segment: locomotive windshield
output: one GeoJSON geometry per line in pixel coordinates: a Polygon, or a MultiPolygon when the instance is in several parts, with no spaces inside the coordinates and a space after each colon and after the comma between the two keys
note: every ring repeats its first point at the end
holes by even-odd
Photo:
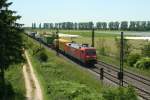
{"type": "Polygon", "coordinates": [[[86,51],[86,55],[92,56],[90,55],[96,55],[96,51],[93,49],[89,49],[87,50],[86,51]]]}

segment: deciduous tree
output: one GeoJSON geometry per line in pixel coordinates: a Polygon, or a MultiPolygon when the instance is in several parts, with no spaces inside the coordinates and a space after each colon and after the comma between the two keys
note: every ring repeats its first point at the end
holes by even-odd
{"type": "Polygon", "coordinates": [[[127,30],[128,28],[128,22],[126,21],[122,21],[121,24],[120,29],[123,30],[127,30]]]}

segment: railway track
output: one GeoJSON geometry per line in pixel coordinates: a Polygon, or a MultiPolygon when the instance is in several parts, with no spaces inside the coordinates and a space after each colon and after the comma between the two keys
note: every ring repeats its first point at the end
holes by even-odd
{"type": "MultiPolygon", "coordinates": [[[[138,75],[134,73],[130,72],[126,70],[124,72],[124,81],[123,79],[124,87],[125,87],[129,85],[131,85],[136,89],[138,94],[139,94],[139,96],[146,100],[150,100],[150,79],[148,78],[146,78],[140,75],[138,75]]],[[[102,68],[104,68],[104,77],[119,85],[118,75],[119,69],[118,67],[111,65],[101,61],[98,61],[98,64],[96,65],[94,70],[92,71],[94,71],[99,74],[100,74],[100,73],[99,69],[102,68]]]]}
{"type": "MultiPolygon", "coordinates": [[[[134,73],[130,72],[126,70],[124,70],[124,77],[123,84],[124,82],[124,87],[128,87],[126,86],[131,85],[137,90],[137,92],[141,98],[142,97],[145,100],[150,100],[150,79],[148,78],[146,78],[140,75],[138,75],[134,73]]],[[[97,63],[94,68],[90,68],[90,70],[94,71],[95,73],[100,74],[100,68],[104,68],[104,78],[108,79],[109,80],[118,85],[119,85],[118,75],[119,69],[118,67],[108,64],[102,61],[98,61],[98,65],[97,63]]],[[[51,48],[46,45],[47,44],[42,44],[47,48],[51,48]]],[[[32,38],[34,39],[38,42],[40,42],[35,39],[36,38],[32,38]]]]}

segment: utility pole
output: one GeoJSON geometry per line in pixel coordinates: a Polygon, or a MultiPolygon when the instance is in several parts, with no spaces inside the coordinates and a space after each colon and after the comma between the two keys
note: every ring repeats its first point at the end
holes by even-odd
{"type": "Polygon", "coordinates": [[[124,35],[122,31],[121,33],[120,46],[120,72],[118,74],[118,78],[120,81],[120,86],[123,86],[123,67],[124,53],[124,35]]]}
{"type": "Polygon", "coordinates": [[[94,43],[95,33],[94,26],[92,29],[92,45],[90,46],[94,47],[94,43]]]}
{"type": "Polygon", "coordinates": [[[59,31],[57,27],[56,34],[56,55],[59,56],[59,31]]]}

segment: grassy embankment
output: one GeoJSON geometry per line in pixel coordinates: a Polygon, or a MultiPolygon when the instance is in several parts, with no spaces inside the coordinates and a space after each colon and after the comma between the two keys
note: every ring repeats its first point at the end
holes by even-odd
{"type": "MultiPolygon", "coordinates": [[[[25,97],[25,87],[24,80],[22,72],[22,66],[24,65],[20,64],[13,64],[15,65],[11,65],[5,72],[6,88],[6,100],[23,100],[27,99],[25,97]]],[[[5,90],[1,90],[2,88],[1,86],[0,88],[0,92],[2,92],[5,90]]]]}
{"type": "MultiPolygon", "coordinates": [[[[120,31],[95,31],[95,46],[97,50],[98,58],[103,61],[111,64],[119,66],[119,59],[115,58],[118,57],[119,57],[119,52],[117,48],[115,38],[121,36],[118,33],[122,32],[120,31]],[[103,48],[105,49],[102,49],[103,48]]],[[[73,34],[80,35],[81,37],[73,39],[72,40],[77,42],[80,43],[87,43],[91,45],[91,31],[89,30],[60,30],[59,29],[60,33],[73,34]]],[[[141,54],[140,48],[141,49],[143,45],[146,41],[142,40],[129,40],[129,44],[131,44],[132,48],[132,53],[137,53],[141,54]]],[[[126,63],[124,64],[126,69],[130,70],[138,74],[140,74],[150,77],[150,70],[144,69],[138,69],[134,67],[129,67],[126,63]]],[[[47,32],[51,33],[49,32],[54,32],[57,30],[40,29],[34,29],[29,31],[38,31],[40,33],[47,32]]],[[[125,33],[129,33],[131,34],[136,32],[129,31],[125,31],[125,33]]],[[[68,39],[67,37],[66,39],[68,39]]]]}
{"type": "Polygon", "coordinates": [[[74,64],[66,61],[63,58],[56,56],[56,53],[52,51],[50,51],[46,49],[45,52],[48,56],[48,58],[49,58],[47,62],[40,62],[36,55],[33,55],[33,50],[37,48],[39,48],[39,44],[35,41],[29,38],[28,39],[28,43],[30,48],[28,50],[29,55],[33,65],[35,72],[39,79],[41,84],[44,96],[44,100],[88,100],[110,100],[107,98],[120,98],[117,100],[125,100],[128,98],[129,100],[133,100],[133,98],[136,98],[134,91],[129,91],[133,89],[129,88],[125,89],[120,89],[104,85],[101,84],[98,80],[94,79],[94,76],[88,72],[82,69],[83,68],[75,67],[78,66],[74,64]]]}
{"type": "MultiPolygon", "coordinates": [[[[47,50],[45,51],[49,57],[48,61],[43,63],[44,62],[39,62],[37,58],[36,57],[32,55],[32,49],[29,49],[28,52],[30,55],[30,57],[36,73],[37,74],[43,88],[44,100],[59,100],[60,98],[63,100],[67,100],[70,98],[76,97],[81,98],[80,96],[86,97],[86,95],[90,98],[97,98],[101,97],[97,94],[102,90],[102,86],[101,86],[99,81],[95,80],[92,75],[78,68],[73,64],[67,62],[63,59],[59,57],[56,56],[55,52],[52,52],[47,50]],[[88,92],[88,96],[87,94],[88,92]]],[[[33,42],[32,46],[38,45],[35,41],[31,41],[33,42]]]]}

